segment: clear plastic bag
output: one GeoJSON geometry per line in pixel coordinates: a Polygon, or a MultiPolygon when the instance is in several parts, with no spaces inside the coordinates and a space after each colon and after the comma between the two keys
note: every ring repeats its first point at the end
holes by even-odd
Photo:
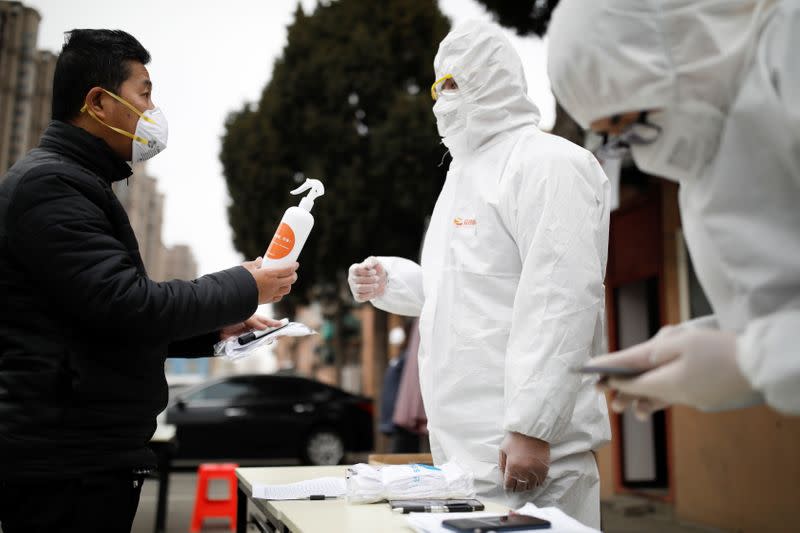
{"type": "Polygon", "coordinates": [[[419,464],[401,465],[389,465],[377,467],[361,463],[348,468],[346,476],[347,486],[347,502],[357,504],[378,502],[383,500],[432,498],[443,499],[467,499],[475,497],[474,476],[454,460],[437,467],[419,464]]]}
{"type": "Polygon", "coordinates": [[[260,351],[260,349],[271,344],[281,337],[301,337],[318,334],[317,332],[304,324],[297,322],[290,322],[285,319],[285,324],[279,327],[261,331],[253,330],[247,333],[226,339],[214,345],[214,355],[229,361],[233,361],[247,357],[260,351]]]}

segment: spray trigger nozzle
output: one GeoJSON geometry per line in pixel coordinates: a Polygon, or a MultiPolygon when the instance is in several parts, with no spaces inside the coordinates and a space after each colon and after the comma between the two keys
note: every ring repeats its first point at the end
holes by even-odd
{"type": "Polygon", "coordinates": [[[312,190],[307,197],[312,197],[312,199],[322,196],[325,192],[324,186],[320,180],[314,179],[307,179],[304,183],[297,188],[289,192],[293,195],[298,195],[308,190],[312,190]]]}
{"type": "Polygon", "coordinates": [[[311,191],[300,202],[300,207],[307,211],[311,211],[311,208],[314,207],[314,201],[325,193],[325,187],[321,181],[313,179],[306,179],[306,181],[300,186],[291,192],[291,194],[302,194],[307,191],[311,191]]]}
{"type": "Polygon", "coordinates": [[[311,191],[300,202],[299,206],[309,212],[313,206],[315,199],[325,194],[325,189],[323,184],[320,180],[314,179],[307,179],[304,183],[294,190],[289,192],[293,195],[299,195],[306,191],[311,191]]]}

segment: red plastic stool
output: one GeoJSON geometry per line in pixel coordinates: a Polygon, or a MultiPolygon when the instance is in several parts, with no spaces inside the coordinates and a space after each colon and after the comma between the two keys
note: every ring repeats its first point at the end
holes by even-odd
{"type": "Polygon", "coordinates": [[[209,517],[230,519],[230,529],[235,531],[237,515],[237,483],[235,471],[239,464],[227,463],[217,464],[209,463],[200,465],[198,469],[198,479],[195,502],[190,529],[191,533],[196,533],[201,530],[204,519],[209,517]],[[209,499],[208,494],[209,481],[213,479],[223,479],[228,481],[229,489],[229,495],[227,499],[209,499]]]}

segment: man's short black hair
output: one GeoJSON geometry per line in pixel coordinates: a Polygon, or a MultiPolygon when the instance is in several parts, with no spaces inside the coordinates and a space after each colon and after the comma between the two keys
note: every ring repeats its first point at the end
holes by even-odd
{"type": "Polygon", "coordinates": [[[65,34],[65,42],[56,64],[53,83],[52,112],[52,120],[68,121],[76,117],[83,106],[86,94],[94,87],[99,86],[117,94],[121,85],[130,75],[130,61],[136,61],[146,65],[150,60],[150,54],[133,36],[121,30],[89,29],[75,29],[65,34]]]}

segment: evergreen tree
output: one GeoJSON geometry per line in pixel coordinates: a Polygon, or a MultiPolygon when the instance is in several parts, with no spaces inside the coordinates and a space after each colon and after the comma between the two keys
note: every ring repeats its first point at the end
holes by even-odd
{"type": "Polygon", "coordinates": [[[417,257],[427,216],[432,210],[447,169],[440,163],[445,151],[437,134],[428,87],[434,79],[433,61],[438,45],[449,29],[449,23],[439,10],[436,0],[387,0],[377,3],[361,0],[341,0],[318,5],[309,16],[298,6],[282,56],[275,62],[270,80],[256,106],[248,105],[228,117],[220,156],[232,201],[229,213],[236,248],[250,258],[264,253],[285,208],[300,201],[288,193],[307,177],[323,179],[327,193],[314,205],[315,226],[300,258],[300,278],[287,303],[295,303],[308,295],[310,288],[322,288],[330,294],[339,294],[348,265],[372,253],[417,257]]]}
{"type": "Polygon", "coordinates": [[[545,33],[552,13],[559,0],[516,0],[512,1],[502,0],[478,0],[489,12],[493,14],[500,25],[515,29],[518,34],[522,36],[533,34],[542,37],[545,33]]]}

